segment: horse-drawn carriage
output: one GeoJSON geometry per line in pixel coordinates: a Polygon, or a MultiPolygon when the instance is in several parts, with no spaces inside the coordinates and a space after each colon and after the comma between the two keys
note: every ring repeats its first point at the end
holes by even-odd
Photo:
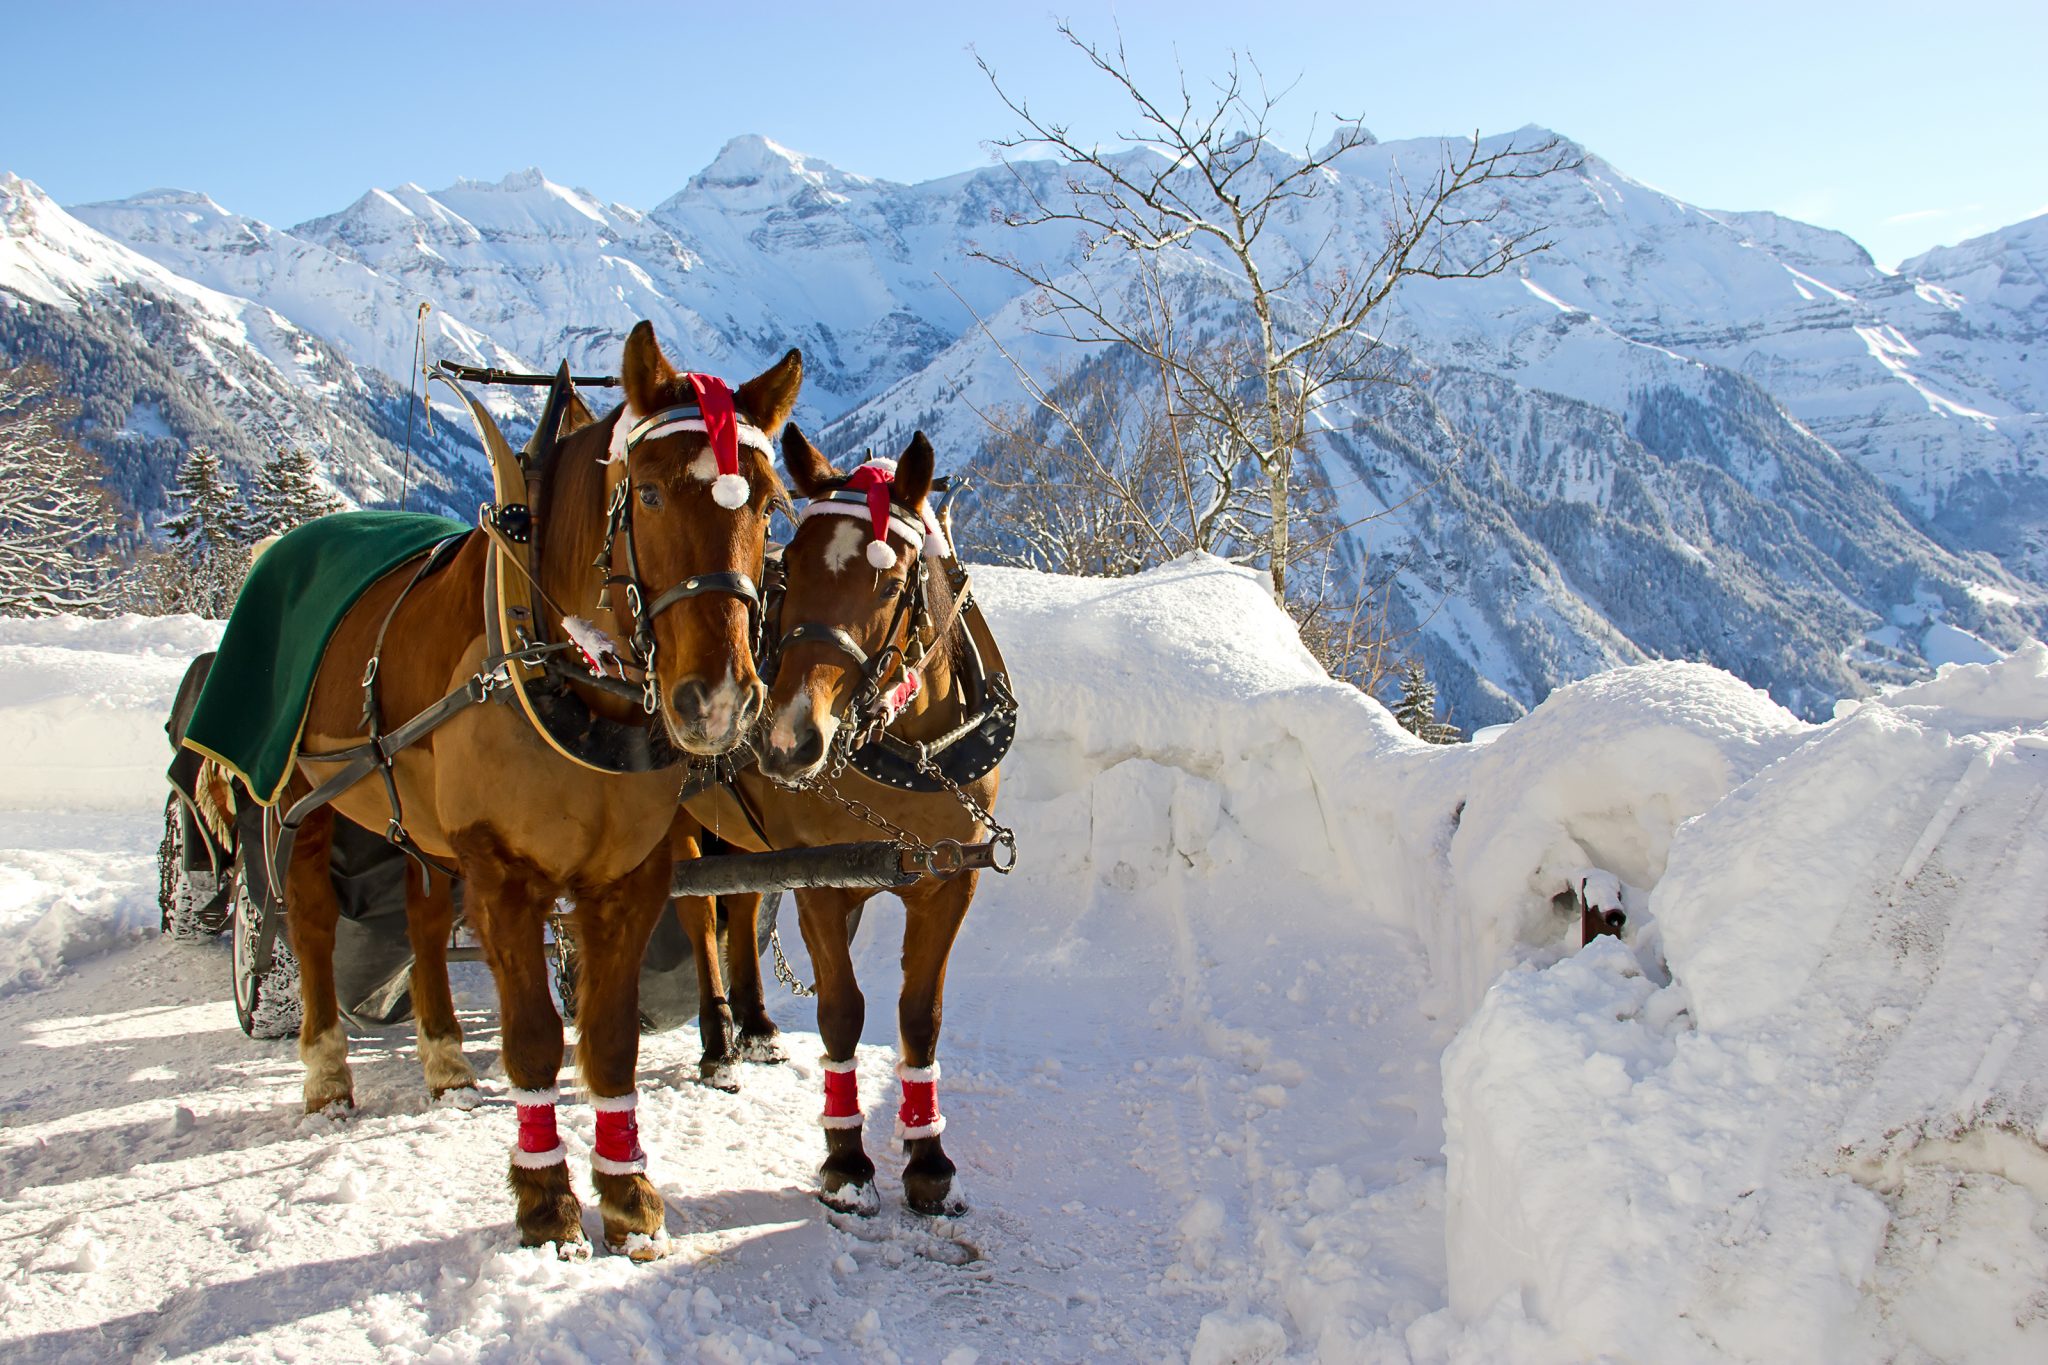
{"type": "Polygon", "coordinates": [[[739,388],[671,368],[644,322],[627,341],[619,379],[514,375],[443,364],[437,372],[475,417],[498,492],[472,526],[396,513],[341,513],[293,531],[255,561],[215,658],[196,663],[169,727],[177,749],[163,850],[165,928],[177,937],[231,932],[237,1014],[252,1035],[298,1034],[308,1111],[353,1106],[344,1018],[379,1024],[412,1012],[430,1090],[475,1088],[446,980],[451,951],[490,963],[519,1131],[510,1166],[522,1242],[581,1245],[580,1216],[554,1123],[563,1041],[556,997],[579,1025],[578,1070],[598,1116],[593,1168],[608,1244],[639,1257],[660,1254],[660,1197],[646,1180],[633,1112],[639,1030],[652,976],[669,978],[668,1017],[687,993],[705,1034],[704,1073],[775,1045],[758,974],[781,889],[793,888],[818,981],[827,1145],[820,1198],[840,1208],[869,1208],[875,1198],[852,1073],[863,1008],[847,945],[865,899],[893,889],[907,905],[901,1025],[906,1197],[923,1212],[960,1208],[939,1136],[936,1053],[944,964],[981,870],[1009,871],[1015,840],[994,818],[995,768],[1014,738],[1016,709],[1000,656],[932,504],[934,452],[920,433],[902,456],[839,473],[790,423],[781,450],[803,510],[776,475],[769,431],[785,424],[803,370],[797,353],[739,388]],[[549,396],[531,441],[516,454],[463,382],[546,384],[549,396]],[[601,419],[582,404],[577,384],[618,384],[627,401],[601,419]],[[797,526],[779,555],[766,540],[776,510],[797,526]]]}

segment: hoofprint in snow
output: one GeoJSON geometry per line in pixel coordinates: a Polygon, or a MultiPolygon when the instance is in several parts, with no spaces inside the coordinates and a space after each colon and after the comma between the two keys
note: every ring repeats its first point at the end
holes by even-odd
{"type": "MultiPolygon", "coordinates": [[[[823,1073],[805,1002],[777,996],[792,1061],[748,1070],[739,1096],[695,1087],[692,1034],[653,1035],[643,1049],[642,1131],[680,1253],[652,1267],[609,1256],[569,1264],[515,1248],[501,1189],[514,1120],[497,1061],[488,977],[465,967],[457,988],[485,1101],[467,1113],[426,1100],[408,1030],[357,1038],[358,1117],[302,1119],[293,1049],[245,1040],[233,1025],[224,949],[173,945],[153,935],[161,720],[181,665],[214,628],[191,620],[0,624],[0,1346],[11,1360],[199,1357],[358,1359],[1440,1360],[2017,1358],[2041,1347],[2044,942],[2038,907],[2048,884],[2048,649],[1967,667],[1814,728],[1712,668],[1651,664],[1575,684],[1483,746],[1420,746],[1371,702],[1321,676],[1251,574],[1199,559],[1115,583],[976,570],[1017,677],[1026,723],[1004,789],[1027,859],[1016,877],[987,879],[952,963],[943,1054],[949,1143],[974,1209],[934,1222],[903,1211],[898,1157],[883,1158],[879,1216],[830,1214],[811,1198],[823,1073]],[[1607,873],[1631,931],[1582,951],[1549,896],[1584,873],[1607,873]],[[47,761],[69,748],[91,781],[47,761]]],[[[856,945],[872,1008],[859,1076],[875,1124],[893,1101],[894,904],[878,901],[856,945]]],[[[563,1124],[580,1171],[594,1118],[572,1089],[563,1124]]]]}

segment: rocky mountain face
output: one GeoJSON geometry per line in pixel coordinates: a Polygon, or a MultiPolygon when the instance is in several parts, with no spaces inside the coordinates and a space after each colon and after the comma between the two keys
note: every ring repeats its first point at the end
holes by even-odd
{"type": "MultiPolygon", "coordinates": [[[[1701,657],[1730,668],[1809,715],[1872,684],[2042,630],[2048,592],[2048,349],[2048,218],[2035,220],[1880,271],[1849,238],[1769,214],[1708,212],[1647,188],[1589,153],[1574,171],[1504,188],[1500,229],[1543,228],[1554,246],[1509,274],[1478,282],[1420,282],[1397,296],[1385,337],[1411,382],[1348,402],[1313,456],[1354,532],[1350,557],[1401,563],[1396,609],[1464,725],[1510,718],[1570,677],[1637,657],[1701,657]]],[[[1085,358],[1046,339],[1017,278],[972,257],[977,248],[1017,252],[1059,270],[1077,265],[1078,240],[1000,226],[1033,196],[1065,192],[1051,166],[994,167],[911,186],[867,178],[746,136],[649,212],[605,202],[530,171],[441,190],[372,190],[341,212],[283,231],[178,191],[62,210],[23,181],[0,180],[0,361],[42,354],[60,361],[87,400],[87,429],[139,506],[152,506],[174,451],[201,439],[246,464],[283,438],[311,447],[345,493],[376,501],[395,487],[418,305],[426,300],[429,357],[610,372],[632,323],[651,317],[677,362],[742,378],[801,345],[809,373],[799,417],[837,449],[886,448],[922,425],[955,467],[974,464],[984,431],[975,409],[1021,396],[1012,358],[1038,371],[1085,358]]],[[[1345,155],[1321,193],[1276,222],[1267,248],[1280,263],[1326,246],[1332,263],[1370,256],[1394,175],[1434,168],[1444,144],[1420,140],[1365,145],[1345,155]]],[[[459,425],[442,409],[432,442],[414,439],[429,498],[460,513],[479,498],[480,471],[459,425]]],[[[1209,285],[1219,314],[1235,306],[1222,274],[1209,285]]]]}

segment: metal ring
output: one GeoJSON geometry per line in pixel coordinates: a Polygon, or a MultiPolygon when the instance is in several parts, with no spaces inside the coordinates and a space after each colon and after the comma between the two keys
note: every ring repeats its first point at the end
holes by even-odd
{"type": "Polygon", "coordinates": [[[950,880],[965,870],[966,862],[963,845],[956,839],[939,839],[930,845],[928,864],[929,874],[942,880],[950,880]]]}

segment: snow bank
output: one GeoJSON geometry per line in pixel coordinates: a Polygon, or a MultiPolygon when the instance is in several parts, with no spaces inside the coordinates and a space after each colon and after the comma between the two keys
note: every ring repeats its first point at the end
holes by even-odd
{"type": "Polygon", "coordinates": [[[222,623],[188,616],[153,618],[129,615],[105,621],[66,617],[34,619],[0,618],[0,810],[126,810],[162,807],[169,751],[164,726],[179,683],[192,657],[216,646],[222,623]]]}
{"type": "Polygon", "coordinates": [[[1849,709],[1677,832],[1650,901],[1668,965],[1607,939],[1552,967],[1503,977],[1445,1057],[1451,1307],[1472,1322],[1463,1344],[1482,1353],[1537,1328],[1559,1355],[1665,1360],[1888,1359],[1921,1353],[1945,1360],[2007,1360],[2048,1356],[2048,1308],[2039,1296],[2048,1249],[2048,1032],[2041,1027],[2048,977],[2048,649],[2035,643],[2003,663],[1949,666],[1934,680],[1849,709]]]}

